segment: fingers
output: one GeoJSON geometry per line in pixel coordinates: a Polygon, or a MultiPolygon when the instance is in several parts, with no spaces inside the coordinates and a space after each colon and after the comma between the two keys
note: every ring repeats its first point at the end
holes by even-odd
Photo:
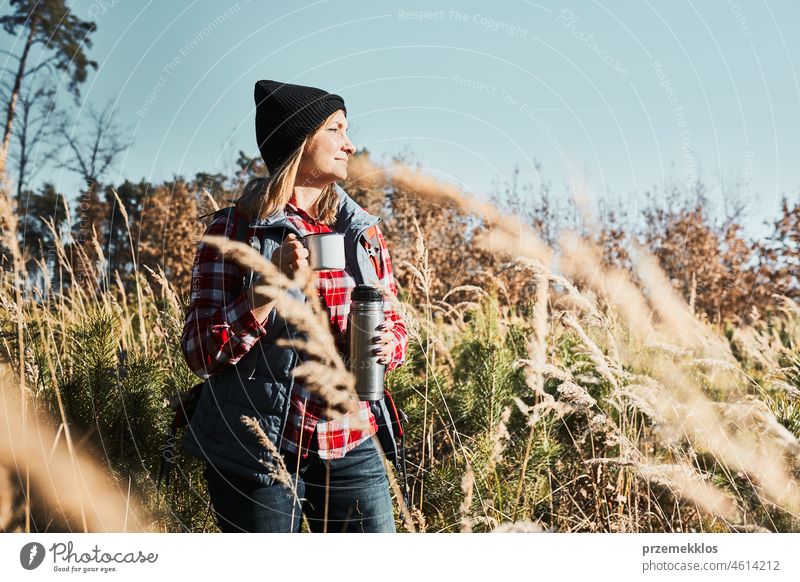
{"type": "Polygon", "coordinates": [[[395,323],[394,320],[390,319],[386,319],[385,321],[378,325],[376,329],[379,331],[390,331],[395,327],[395,323]]]}
{"type": "Polygon", "coordinates": [[[276,251],[278,253],[282,256],[292,255],[294,253],[303,251],[307,257],[308,251],[301,240],[293,233],[289,233],[276,251]]]}
{"type": "Polygon", "coordinates": [[[372,351],[373,355],[379,356],[377,361],[381,364],[385,365],[389,363],[390,351],[386,348],[377,348],[372,351]]]}
{"type": "Polygon", "coordinates": [[[372,337],[372,344],[379,344],[384,348],[396,340],[396,338],[392,331],[395,326],[395,322],[391,319],[387,319],[375,328],[380,334],[372,337]]]}
{"type": "Polygon", "coordinates": [[[306,270],[309,266],[308,258],[310,253],[299,238],[293,233],[289,233],[280,247],[277,248],[272,258],[272,262],[278,266],[286,276],[292,278],[296,272],[306,270]]]}
{"type": "Polygon", "coordinates": [[[293,261],[290,265],[293,271],[299,271],[307,269],[309,265],[308,261],[304,259],[293,261]]]}
{"type": "Polygon", "coordinates": [[[309,253],[308,249],[299,241],[291,241],[284,244],[285,250],[284,252],[288,254],[293,254],[302,255],[307,257],[309,253]]]}
{"type": "Polygon", "coordinates": [[[276,250],[280,257],[301,258],[306,258],[310,255],[308,249],[299,241],[290,241],[285,243],[276,250]]]}
{"type": "Polygon", "coordinates": [[[379,335],[373,336],[372,341],[373,344],[377,344],[386,345],[392,342],[396,339],[394,335],[390,332],[384,332],[379,335]]]}
{"type": "Polygon", "coordinates": [[[391,345],[396,338],[394,336],[390,331],[386,331],[381,334],[372,338],[372,344],[378,344],[379,347],[374,347],[371,354],[378,356],[378,363],[386,366],[389,362],[393,349],[391,345]]]}

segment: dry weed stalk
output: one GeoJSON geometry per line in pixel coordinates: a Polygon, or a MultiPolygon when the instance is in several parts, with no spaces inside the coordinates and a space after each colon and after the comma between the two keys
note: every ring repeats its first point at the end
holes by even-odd
{"type": "Polygon", "coordinates": [[[468,533],[472,532],[473,522],[471,515],[471,509],[473,498],[475,480],[475,476],[471,465],[467,462],[467,467],[461,481],[461,487],[463,495],[463,499],[459,511],[461,518],[460,533],[468,533]]]}
{"type": "MultiPolygon", "coordinates": [[[[23,414],[19,396],[9,386],[7,376],[0,381],[0,396],[3,402],[4,420],[8,428],[0,432],[0,465],[18,473],[21,468],[19,463],[24,459],[29,467],[32,487],[46,499],[50,507],[59,511],[72,529],[88,532],[114,532],[147,531],[149,522],[137,500],[131,498],[114,484],[103,468],[98,465],[87,455],[71,449],[64,438],[59,440],[57,431],[30,414],[23,414]]],[[[24,494],[29,498],[30,492],[24,494]]]]}
{"type": "MultiPolygon", "coordinates": [[[[283,456],[280,452],[277,447],[267,436],[258,421],[254,418],[243,415],[240,420],[257,438],[262,447],[269,452],[272,462],[260,461],[267,469],[269,475],[291,492],[293,499],[293,514],[297,507],[302,506],[302,501],[298,496],[295,482],[285,463],[283,456]]],[[[308,531],[312,531],[309,525],[305,514],[301,514],[308,531]]]]}
{"type": "Polygon", "coordinates": [[[511,404],[504,408],[502,412],[496,428],[492,433],[490,440],[491,448],[486,470],[487,475],[494,473],[496,465],[502,460],[502,455],[505,443],[509,441],[511,437],[507,427],[510,417],[512,409],[511,404]]]}
{"type": "Polygon", "coordinates": [[[14,498],[15,494],[11,479],[11,474],[9,469],[0,464],[0,531],[5,532],[9,531],[14,515],[14,498]]]}
{"type": "Polygon", "coordinates": [[[145,320],[143,312],[143,305],[141,289],[138,274],[138,265],[136,253],[133,251],[138,247],[134,246],[128,214],[126,209],[116,190],[112,189],[117,205],[123,216],[131,252],[131,258],[133,265],[133,271],[135,278],[137,298],[137,307],[139,318],[139,328],[141,340],[144,347],[144,353],[147,354],[147,333],[145,325],[145,320]]]}
{"type": "Polygon", "coordinates": [[[526,520],[519,520],[521,521],[505,522],[498,525],[492,530],[492,533],[543,533],[547,530],[540,523],[526,520]]]}
{"type": "Polygon", "coordinates": [[[702,476],[690,466],[683,464],[645,464],[636,466],[637,472],[647,480],[667,486],[673,494],[695,503],[713,515],[720,517],[730,523],[740,523],[742,519],[741,510],[733,499],[720,489],[709,482],[707,476],[702,476]]]}
{"type": "Polygon", "coordinates": [[[622,316],[630,333],[640,341],[646,341],[653,332],[652,318],[651,313],[640,291],[623,270],[614,267],[606,269],[603,268],[599,251],[589,245],[573,234],[564,234],[561,239],[561,244],[564,251],[560,257],[561,268],[570,277],[582,281],[611,300],[622,316]]]}
{"type": "Polygon", "coordinates": [[[783,446],[767,433],[749,430],[745,427],[729,428],[720,410],[731,405],[712,402],[700,392],[680,369],[673,368],[669,373],[658,378],[668,389],[668,394],[657,394],[658,413],[667,421],[661,429],[667,433],[672,432],[673,438],[689,438],[696,448],[709,451],[736,470],[741,471],[756,481],[769,501],[782,508],[793,513],[800,511],[800,492],[782,453],[783,446]]]}

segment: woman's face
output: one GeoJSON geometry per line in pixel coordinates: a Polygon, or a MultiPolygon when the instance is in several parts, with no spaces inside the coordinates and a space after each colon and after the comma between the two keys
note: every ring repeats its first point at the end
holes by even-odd
{"type": "Polygon", "coordinates": [[[297,182],[302,185],[323,187],[333,182],[346,179],[348,159],[355,153],[355,147],[347,136],[348,123],[343,111],[339,110],[311,137],[302,156],[298,170],[297,182]]]}

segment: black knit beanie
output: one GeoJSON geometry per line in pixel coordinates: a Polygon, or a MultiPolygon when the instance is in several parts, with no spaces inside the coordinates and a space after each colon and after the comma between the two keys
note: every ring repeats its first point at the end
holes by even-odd
{"type": "Polygon", "coordinates": [[[270,173],[274,173],[289,157],[306,137],[310,134],[330,115],[340,109],[346,114],[345,104],[342,97],[314,87],[283,83],[271,80],[256,81],[254,93],[256,108],[256,118],[255,122],[257,143],[262,157],[270,173]]]}

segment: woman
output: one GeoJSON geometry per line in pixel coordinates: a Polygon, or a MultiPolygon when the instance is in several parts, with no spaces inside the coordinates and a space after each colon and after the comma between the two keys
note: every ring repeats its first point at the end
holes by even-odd
{"type": "MultiPolygon", "coordinates": [[[[395,454],[392,416],[385,400],[360,403],[359,409],[336,421],[323,418],[324,403],[291,376],[299,357],[293,349],[275,345],[280,338],[292,338],[293,329],[249,280],[245,268],[224,259],[213,248],[200,244],[193,267],[191,300],[181,344],[189,367],[207,382],[182,444],[192,453],[208,463],[204,474],[221,531],[299,532],[302,513],[313,531],[395,532],[387,474],[373,436],[377,433],[389,459],[395,454]],[[255,417],[292,474],[294,492],[278,482],[268,467],[276,464],[271,454],[241,420],[242,416],[255,417]]],[[[316,88],[261,80],[255,86],[257,142],[271,177],[250,181],[234,207],[218,212],[205,233],[249,241],[291,278],[308,268],[308,253],[299,239],[309,233],[336,232],[344,233],[347,261],[346,270],[318,273],[317,291],[330,316],[330,324],[340,350],[344,352],[351,289],[358,283],[374,284],[397,294],[388,252],[375,218],[353,201],[335,182],[347,178],[347,163],[356,150],[347,136],[346,107],[341,97],[316,88]]],[[[387,307],[385,324],[372,337],[379,360],[391,371],[405,359],[407,331],[398,314],[387,307]]],[[[304,301],[301,289],[292,289],[290,293],[304,301]]]]}

